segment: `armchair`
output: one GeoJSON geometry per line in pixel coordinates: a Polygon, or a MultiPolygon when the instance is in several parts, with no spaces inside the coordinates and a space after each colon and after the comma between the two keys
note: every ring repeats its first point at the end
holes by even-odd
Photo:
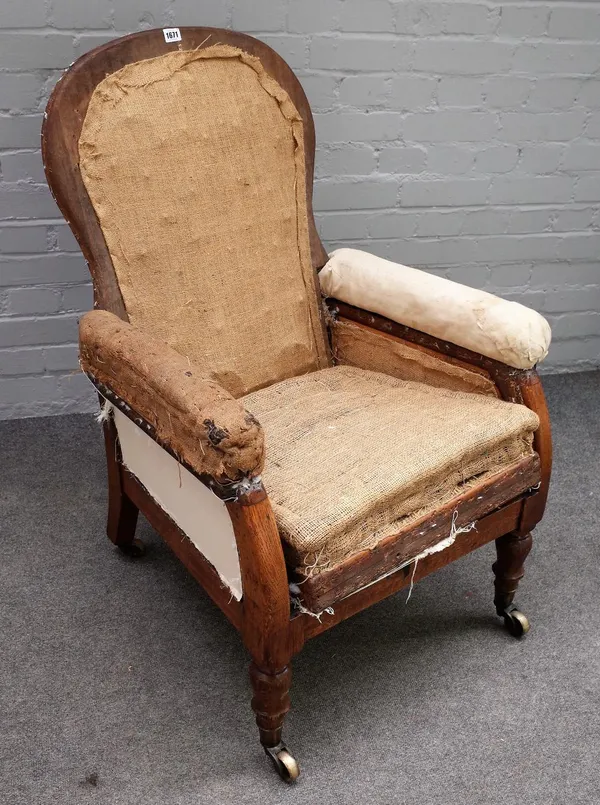
{"type": "Polygon", "coordinates": [[[328,257],[319,239],[312,215],[314,129],[308,101],[289,67],[265,44],[236,32],[207,28],[181,28],[179,42],[161,30],[145,31],[100,46],[75,62],[54,89],[43,124],[42,147],[48,183],[88,262],[94,285],[95,308],[80,320],[80,364],[100,394],[109,486],[108,537],[120,550],[137,559],[145,550],[135,536],[137,513],[144,515],[240,633],[251,659],[252,704],[262,744],[284,781],[296,780],[300,768],[282,740],[283,721],[290,706],[291,661],[305,641],[477,548],[496,539],[495,608],[514,636],[522,636],[530,624],[512,602],[531,546],[531,531],[543,515],[551,468],[550,426],[535,363],[544,357],[549,341],[549,326],[532,310],[354,250],[341,249],[328,257]]]}

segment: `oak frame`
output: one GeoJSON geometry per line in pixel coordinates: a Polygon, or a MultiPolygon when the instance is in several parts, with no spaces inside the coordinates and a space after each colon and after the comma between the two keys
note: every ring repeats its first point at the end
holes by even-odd
{"type": "MultiPolygon", "coordinates": [[[[334,300],[327,300],[332,313],[434,352],[445,360],[472,367],[492,378],[502,399],[522,403],[538,414],[541,424],[535,438],[536,455],[461,496],[461,517],[477,521],[477,529],[466,533],[445,551],[431,554],[414,566],[404,563],[447,532],[457,499],[414,527],[407,528],[370,551],[360,552],[332,570],[310,579],[297,579],[286,565],[282,545],[266,491],[260,484],[225,501],[233,525],[240,563],[243,591],[242,601],[233,600],[214,569],[122,463],[114,420],[104,422],[109,491],[108,536],[121,550],[132,552],[138,510],[143,514],[239,632],[251,658],[252,703],[262,743],[285,780],[297,776],[293,766],[283,762],[282,726],[289,705],[290,661],[307,640],[495,538],[499,557],[495,566],[497,611],[502,615],[510,608],[531,542],[530,532],[543,515],[551,471],[551,442],[549,420],[540,381],[535,370],[519,371],[464,349],[334,300]],[[302,581],[302,604],[318,617],[292,608],[288,583],[302,581]],[[320,611],[333,606],[333,613],[320,611]],[[426,531],[425,541],[417,532],[426,531]]],[[[81,57],[64,75],[49,100],[42,132],[42,152],[48,183],[87,260],[94,286],[94,306],[128,319],[106,243],[79,172],[78,141],[90,97],[99,80],[131,62],[171,52],[175,45],[165,42],[161,29],[133,34],[101,46],[81,57]]],[[[233,44],[259,57],[265,68],[289,94],[304,121],[308,220],[313,268],[318,271],[328,259],[316,229],[312,211],[312,193],[315,139],[312,115],[302,87],[286,63],[266,45],[248,36],[224,29],[181,28],[184,49],[203,48],[217,42],[233,44]]],[[[152,427],[105,386],[98,389],[158,443],[152,427]]],[[[197,475],[214,493],[227,497],[217,480],[197,475]]]]}

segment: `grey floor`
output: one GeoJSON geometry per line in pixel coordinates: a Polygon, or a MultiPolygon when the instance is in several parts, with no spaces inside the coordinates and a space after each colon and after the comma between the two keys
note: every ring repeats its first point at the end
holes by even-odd
{"type": "Polygon", "coordinates": [[[145,522],[139,530],[150,544],[149,556],[137,564],[118,555],[104,537],[105,479],[99,427],[89,415],[5,422],[0,427],[1,566],[0,571],[0,802],[12,805],[246,803],[404,803],[412,805],[568,805],[600,803],[600,508],[599,504],[600,372],[546,379],[555,432],[556,468],[547,516],[540,526],[518,599],[532,621],[532,631],[522,643],[506,635],[493,614],[490,566],[494,551],[490,545],[418,584],[408,605],[403,592],[310,642],[294,663],[293,708],[287,723],[287,741],[303,765],[301,780],[291,789],[279,781],[259,748],[250,710],[245,654],[234,631],[145,522]]]}

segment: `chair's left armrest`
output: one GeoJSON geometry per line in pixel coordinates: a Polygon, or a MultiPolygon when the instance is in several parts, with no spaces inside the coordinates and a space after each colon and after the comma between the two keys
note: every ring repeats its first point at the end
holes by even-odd
{"type": "Polygon", "coordinates": [[[531,369],[547,355],[551,335],[550,326],[539,313],[524,306],[416,269],[394,263],[358,250],[344,248],[334,251],[319,275],[322,290],[325,295],[377,314],[431,336],[459,346],[514,368],[531,369]]]}
{"type": "Polygon", "coordinates": [[[97,310],[85,314],[80,322],[79,333],[81,367],[96,384],[101,384],[127,405],[123,410],[136,422],[136,415],[151,426],[153,438],[200,476],[207,475],[223,483],[260,475],[264,460],[264,434],[258,421],[219,384],[204,375],[201,369],[164,342],[120,319],[110,312],[97,310]]]}

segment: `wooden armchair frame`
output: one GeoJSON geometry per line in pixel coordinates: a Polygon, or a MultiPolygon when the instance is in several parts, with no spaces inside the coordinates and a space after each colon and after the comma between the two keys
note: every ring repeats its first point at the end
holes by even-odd
{"type": "MultiPolygon", "coordinates": [[[[549,420],[540,380],[535,370],[516,370],[491,359],[330,298],[327,302],[332,315],[375,329],[390,339],[400,339],[422,350],[434,352],[445,361],[467,367],[493,380],[500,398],[525,405],[537,414],[541,424],[535,435],[533,456],[523,459],[517,467],[486,480],[427,517],[327,571],[310,578],[300,578],[287,567],[269,498],[260,480],[230,485],[188,469],[225,502],[232,522],[240,562],[243,597],[237,602],[223,584],[217,572],[122,462],[114,420],[104,421],[109,493],[108,536],[121,550],[135,557],[143,552],[135,534],[137,515],[140,510],[239,632],[251,657],[250,676],[254,693],[252,701],[262,745],[284,780],[294,780],[299,767],[282,742],[282,726],[290,704],[291,660],[306,640],[492,540],[496,540],[495,608],[516,636],[528,629],[527,619],[514,607],[513,600],[532,541],[531,532],[543,515],[551,473],[551,441],[549,420]],[[412,560],[456,528],[474,522],[476,526],[445,550],[422,557],[416,566],[412,560]],[[291,606],[289,584],[300,583],[302,609],[291,606]]],[[[127,322],[127,315],[108,249],[79,171],[78,141],[89,100],[99,80],[129,63],[173,51],[160,29],[134,34],[101,46],[82,57],[66,72],[49,101],[42,134],[43,159],[51,191],[84,252],[93,280],[96,307],[110,311],[127,322]]],[[[183,28],[184,49],[202,48],[216,42],[231,44],[259,57],[265,68],[288,93],[304,120],[307,198],[312,263],[316,272],[328,258],[319,237],[312,216],[312,187],[315,143],[312,115],[303,90],[290,69],[273,50],[251,37],[225,30],[206,28],[183,28]]],[[[110,388],[93,379],[100,393],[166,450],[172,452],[146,421],[110,388]]]]}

